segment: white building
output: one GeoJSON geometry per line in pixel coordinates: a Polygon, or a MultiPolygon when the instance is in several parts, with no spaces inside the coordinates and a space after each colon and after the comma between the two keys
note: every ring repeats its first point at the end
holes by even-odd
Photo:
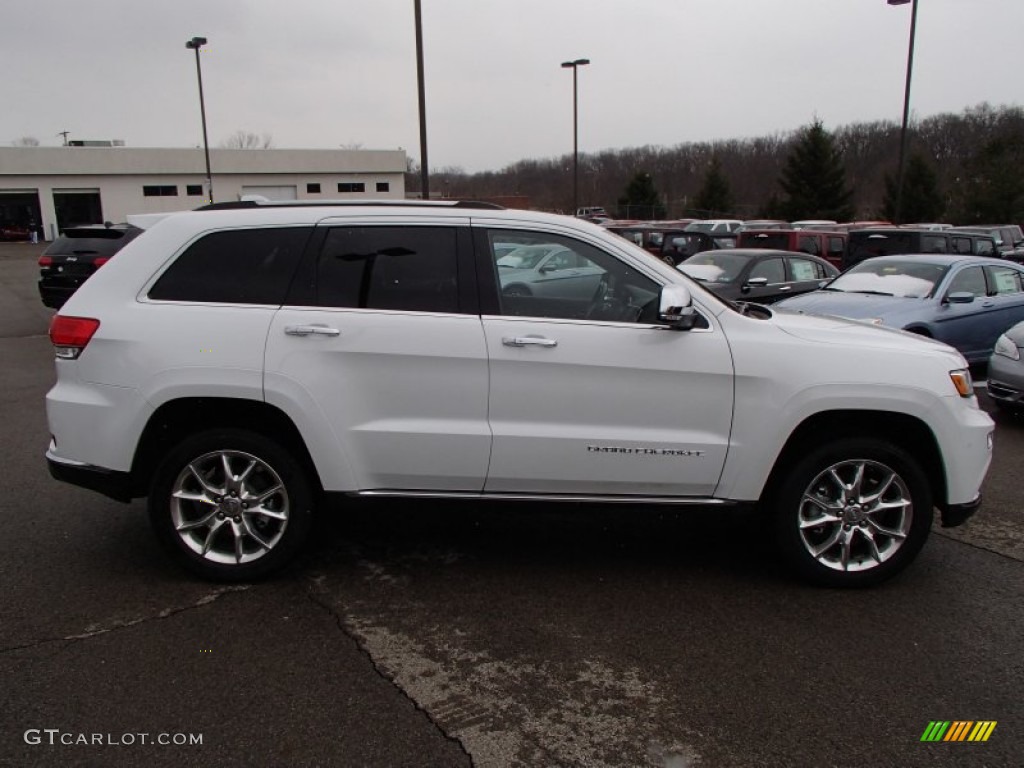
{"type": "MultiPolygon", "coordinates": [[[[43,238],[52,239],[64,228],[82,224],[125,221],[127,214],[165,212],[196,208],[209,201],[203,149],[131,148],[116,146],[71,146],[67,147],[0,147],[0,225],[34,226],[43,238]]],[[[405,191],[406,152],[397,150],[210,149],[213,201],[218,202],[236,201],[243,195],[257,194],[272,199],[404,199],[405,191]]]]}

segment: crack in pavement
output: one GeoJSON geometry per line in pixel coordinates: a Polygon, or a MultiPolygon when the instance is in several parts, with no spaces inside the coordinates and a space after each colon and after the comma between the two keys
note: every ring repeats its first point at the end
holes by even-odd
{"type": "Polygon", "coordinates": [[[449,735],[437,720],[393,678],[388,675],[377,662],[366,646],[362,642],[347,626],[342,615],[335,610],[330,604],[320,599],[314,590],[321,589],[325,578],[320,576],[312,579],[311,589],[307,591],[307,598],[315,605],[334,619],[339,630],[369,662],[375,673],[395,689],[419,711],[441,736],[446,740],[455,744],[466,757],[471,765],[475,764],[471,755],[462,740],[457,737],[449,735]]]}
{"type": "Polygon", "coordinates": [[[81,633],[57,638],[47,638],[19,645],[0,648],[0,655],[17,651],[36,648],[55,643],[66,643],[65,647],[101,635],[133,627],[145,623],[166,619],[181,613],[211,604],[227,593],[243,592],[250,589],[252,585],[234,585],[217,589],[189,605],[167,608],[154,615],[141,617],[128,620],[119,620],[107,627],[87,627],[85,631],[81,633]]]}

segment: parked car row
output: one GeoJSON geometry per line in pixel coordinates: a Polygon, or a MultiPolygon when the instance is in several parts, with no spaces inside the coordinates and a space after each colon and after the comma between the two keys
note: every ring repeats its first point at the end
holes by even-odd
{"type": "MultiPolygon", "coordinates": [[[[1001,350],[1016,349],[1011,340],[1002,339],[1003,332],[1024,318],[1024,237],[1017,226],[967,227],[933,224],[897,227],[886,222],[750,221],[716,237],[714,232],[740,223],[716,219],[708,222],[604,222],[603,227],[626,237],[692,278],[724,300],[776,305],[779,309],[864,320],[940,340],[958,349],[972,364],[986,362],[1000,338],[1001,350]]],[[[1018,408],[1021,389],[1010,376],[1003,400],[1018,408]]]]}
{"type": "Polygon", "coordinates": [[[1024,320],[1024,266],[998,259],[946,254],[919,254],[876,257],[864,260],[818,290],[781,301],[776,307],[810,314],[839,316],[904,330],[941,341],[954,347],[972,364],[986,362],[992,353],[997,340],[1008,328],[1024,320]]]}

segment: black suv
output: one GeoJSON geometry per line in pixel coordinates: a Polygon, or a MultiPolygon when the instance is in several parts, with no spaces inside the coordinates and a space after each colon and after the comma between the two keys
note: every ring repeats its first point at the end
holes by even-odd
{"type": "Polygon", "coordinates": [[[886,255],[944,253],[998,257],[995,240],[989,235],[959,231],[949,229],[935,230],[894,227],[878,227],[855,230],[850,232],[842,268],[846,270],[868,258],[886,255]]]}
{"type": "Polygon", "coordinates": [[[43,304],[53,308],[60,308],[75,291],[100,267],[129,242],[142,233],[143,229],[127,224],[108,225],[85,226],[66,229],[44,252],[39,260],[40,274],[38,285],[43,304]]]}

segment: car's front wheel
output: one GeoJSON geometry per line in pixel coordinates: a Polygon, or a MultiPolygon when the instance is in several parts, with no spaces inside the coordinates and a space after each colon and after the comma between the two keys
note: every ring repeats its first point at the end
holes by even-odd
{"type": "Polygon", "coordinates": [[[774,509],[777,538],[784,556],[800,576],[817,585],[836,587],[872,586],[897,574],[915,558],[927,538],[933,518],[932,495],[926,477],[916,460],[897,446],[875,439],[844,439],[818,447],[796,463],[779,489],[774,509]]]}
{"type": "Polygon", "coordinates": [[[149,497],[149,512],[152,525],[162,543],[182,565],[203,578],[221,581],[242,581],[261,577],[284,566],[297,552],[308,536],[313,514],[311,486],[301,465],[279,444],[259,434],[243,430],[227,429],[202,432],[181,442],[170,451],[158,467],[149,497]]]}

